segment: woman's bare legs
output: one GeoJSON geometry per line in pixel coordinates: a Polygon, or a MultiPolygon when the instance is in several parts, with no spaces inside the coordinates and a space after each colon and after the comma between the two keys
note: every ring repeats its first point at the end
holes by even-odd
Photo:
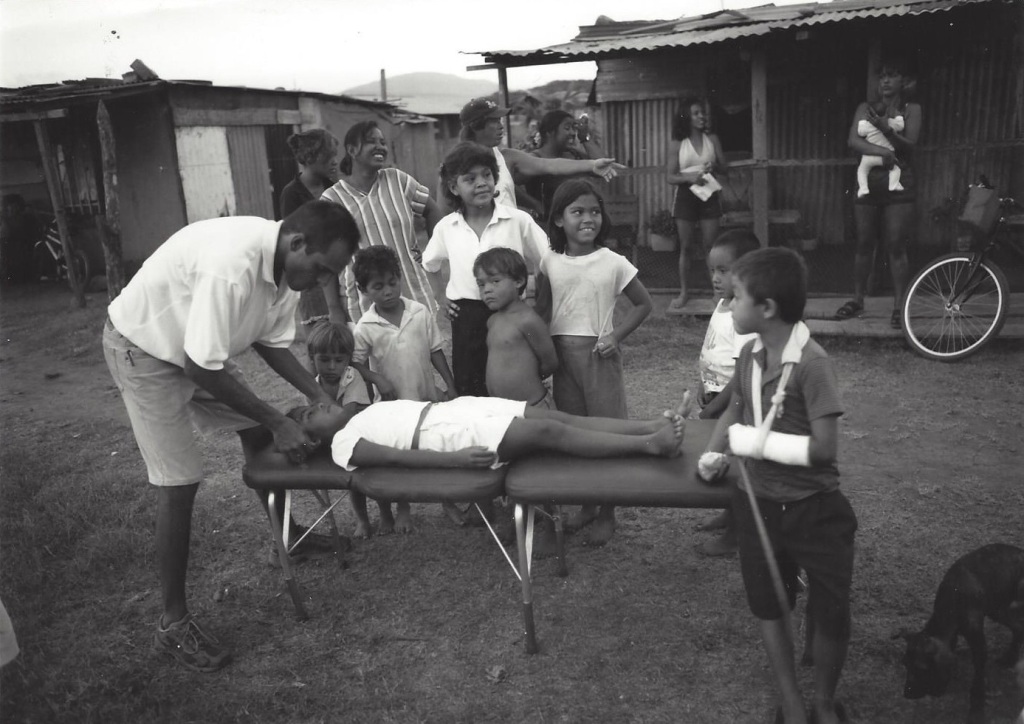
{"type": "Polygon", "coordinates": [[[680,284],[679,296],[671,301],[670,308],[681,308],[688,302],[687,276],[688,264],[688,250],[696,230],[693,222],[677,218],[675,220],[679,242],[678,268],[680,284]]]}
{"type": "Polygon", "coordinates": [[[716,218],[713,219],[700,219],[701,241],[706,256],[712,247],[719,233],[720,219],[716,218]]]}
{"type": "Polygon", "coordinates": [[[903,294],[907,286],[909,271],[907,251],[908,238],[910,231],[914,213],[914,205],[910,203],[889,204],[882,210],[882,239],[889,256],[894,293],[894,309],[900,309],[902,305],[903,294]]]}
{"type": "Polygon", "coordinates": [[[854,287],[853,302],[861,308],[863,307],[868,277],[870,274],[874,247],[878,237],[880,210],[876,206],[864,204],[854,204],[854,215],[856,239],[856,247],[854,265],[854,287]]]}

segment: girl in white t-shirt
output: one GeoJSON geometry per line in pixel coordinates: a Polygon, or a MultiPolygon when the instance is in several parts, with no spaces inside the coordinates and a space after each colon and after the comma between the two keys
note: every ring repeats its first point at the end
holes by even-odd
{"type": "MultiPolygon", "coordinates": [[[[622,342],[651,313],[652,303],[649,293],[637,277],[637,270],[626,258],[602,246],[607,234],[603,198],[591,184],[581,179],[570,179],[559,186],[552,200],[549,222],[551,252],[542,257],[537,284],[537,306],[543,317],[550,319],[550,329],[559,363],[553,379],[555,405],[558,410],[576,415],[626,418],[627,414],[620,348],[622,342]],[[625,295],[634,306],[613,325],[614,308],[619,295],[625,295]]],[[[594,522],[588,541],[593,545],[603,545],[612,537],[615,528],[614,505],[602,505],[599,512],[596,506],[584,506],[569,526],[579,528],[594,522]]]]}
{"type": "MultiPolygon", "coordinates": [[[[701,407],[700,419],[718,419],[728,406],[731,398],[731,387],[736,361],[743,346],[755,338],[757,334],[737,334],[734,327],[730,305],[733,297],[732,266],[743,255],[760,248],[759,240],[749,229],[734,229],[721,234],[708,253],[707,262],[714,292],[719,300],[711,317],[699,359],[701,385],[697,398],[701,407]]],[[[727,508],[720,514],[701,524],[699,530],[722,529],[722,533],[699,549],[705,554],[715,556],[733,554],[737,548],[732,510],[727,508]]]]}

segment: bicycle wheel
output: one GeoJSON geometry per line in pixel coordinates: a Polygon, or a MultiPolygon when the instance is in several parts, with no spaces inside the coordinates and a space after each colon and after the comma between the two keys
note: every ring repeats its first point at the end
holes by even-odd
{"type": "MultiPolygon", "coordinates": [[[[74,249],[72,252],[72,260],[76,277],[79,283],[83,286],[87,284],[90,278],[91,270],[87,255],[81,249],[74,249]]],[[[70,278],[68,278],[66,265],[62,271],[65,278],[67,278],[70,286],[70,278]]]]}
{"type": "Polygon", "coordinates": [[[901,312],[904,337],[913,350],[926,358],[942,361],[958,361],[976,352],[998,334],[1005,320],[1009,298],[1008,284],[1002,271],[990,261],[982,261],[973,281],[967,285],[972,256],[967,253],[952,253],[933,260],[913,278],[907,289],[901,312]]]}

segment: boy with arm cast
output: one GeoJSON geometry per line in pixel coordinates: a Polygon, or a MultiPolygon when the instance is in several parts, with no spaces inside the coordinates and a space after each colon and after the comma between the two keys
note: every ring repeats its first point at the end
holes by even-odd
{"type": "MultiPolygon", "coordinates": [[[[732,453],[743,457],[792,607],[800,567],[808,573],[810,618],[814,621],[813,651],[815,671],[813,720],[825,724],[837,724],[844,713],[834,699],[850,636],[849,599],[857,522],[850,504],[839,489],[839,474],[836,466],[838,419],[842,412],[833,365],[824,350],[812,339],[801,319],[806,299],[806,270],[800,257],[790,250],[773,248],[757,250],[737,260],[732,269],[734,296],[731,306],[737,334],[757,333],[757,339],[744,346],[737,364],[730,404],[717,425],[699,467],[702,478],[713,479],[723,466],[727,436],[732,453]],[[766,439],[761,434],[762,417],[770,419],[773,404],[779,409],[766,439]]],[[[733,494],[742,572],[750,609],[760,621],[761,633],[781,697],[781,719],[788,724],[805,724],[808,720],[796,678],[793,645],[783,619],[791,612],[780,610],[746,493],[737,487],[733,494]]]]}

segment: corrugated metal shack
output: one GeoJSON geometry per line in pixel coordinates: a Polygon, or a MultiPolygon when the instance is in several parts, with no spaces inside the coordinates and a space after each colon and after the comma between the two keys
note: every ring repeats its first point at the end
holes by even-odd
{"type": "MultiPolygon", "coordinates": [[[[663,179],[673,114],[681,98],[692,93],[710,98],[714,125],[734,166],[722,195],[729,223],[752,223],[759,236],[803,250],[811,266],[816,291],[839,292],[850,289],[853,248],[852,208],[857,160],[846,146],[847,135],[856,105],[874,94],[880,59],[894,53],[917,67],[915,100],[922,105],[923,131],[914,162],[921,180],[913,257],[924,260],[952,243],[952,224],[935,222],[930,212],[983,173],[1005,194],[1024,197],[1024,3],[1001,0],[840,1],[733,10],[663,21],[616,22],[601,18],[568,43],[533,50],[481,52],[503,78],[508,67],[596,60],[596,86],[606,150],[632,168],[614,184],[613,193],[639,196],[641,226],[656,210],[671,209],[673,189],[663,179]]],[[[654,286],[674,286],[678,280],[670,260],[646,253],[648,278],[654,286]]]]}
{"type": "Polygon", "coordinates": [[[430,184],[438,166],[433,120],[387,104],[319,93],[216,86],[204,81],[143,80],[130,73],[125,80],[95,79],[16,89],[0,89],[0,193],[18,193],[36,210],[57,212],[46,182],[37,126],[46,134],[57,179],[57,202],[71,221],[75,242],[87,249],[94,270],[103,270],[103,258],[90,217],[104,215],[106,206],[97,118],[100,101],[107,108],[114,137],[121,238],[126,267],[138,266],[166,237],[192,221],[226,215],[256,215],[279,219],[278,200],[281,190],[298,172],[285,138],[295,131],[318,127],[330,130],[340,139],[353,123],[371,118],[379,121],[392,148],[394,164],[430,184]]]}

